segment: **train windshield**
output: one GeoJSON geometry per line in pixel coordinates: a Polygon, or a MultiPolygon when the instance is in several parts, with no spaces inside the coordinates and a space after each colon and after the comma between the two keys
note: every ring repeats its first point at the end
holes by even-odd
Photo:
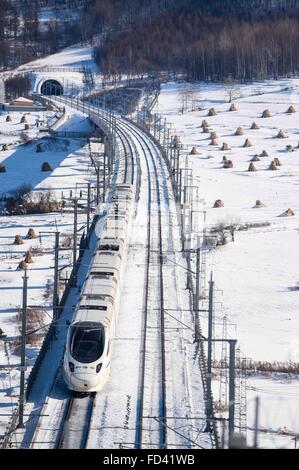
{"type": "Polygon", "coordinates": [[[74,359],[79,362],[84,363],[91,363],[97,361],[102,355],[104,350],[105,342],[105,333],[104,326],[100,323],[86,322],[82,322],[77,325],[73,325],[71,328],[71,340],[70,344],[71,354],[74,359]]]}

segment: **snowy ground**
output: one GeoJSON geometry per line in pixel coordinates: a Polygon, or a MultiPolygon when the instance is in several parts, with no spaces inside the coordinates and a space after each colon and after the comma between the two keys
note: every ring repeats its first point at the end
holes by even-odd
{"type": "MultiPolygon", "coordinates": [[[[26,239],[27,230],[32,227],[36,233],[48,231],[54,233],[57,227],[61,234],[61,243],[73,229],[73,215],[71,207],[61,213],[35,215],[0,217],[0,257],[1,261],[0,278],[0,326],[11,342],[19,333],[19,324],[16,320],[16,316],[21,306],[22,298],[22,271],[15,271],[18,265],[30,247],[39,249],[39,253],[33,256],[33,264],[29,265],[28,274],[28,306],[34,306],[44,312],[43,323],[49,324],[52,313],[51,304],[52,300],[51,287],[53,280],[54,254],[54,236],[50,234],[42,234],[41,238],[30,240],[26,239]],[[16,234],[22,235],[24,245],[15,246],[13,242],[16,234]]],[[[18,124],[22,114],[11,112],[12,122],[5,123],[5,115],[0,116],[1,127],[0,144],[9,143],[9,150],[1,153],[0,162],[6,165],[6,173],[0,173],[0,187],[3,194],[23,183],[30,183],[35,191],[51,190],[58,200],[62,197],[69,198],[72,190],[72,197],[79,196],[80,190],[83,191],[81,203],[86,199],[86,183],[94,180],[89,155],[89,150],[85,139],[71,139],[59,138],[39,133],[34,125],[37,112],[26,116],[31,128],[27,132],[34,140],[26,145],[22,145],[20,137],[24,124],[18,124]],[[48,162],[52,168],[52,172],[41,172],[42,162],[48,162]],[[37,142],[42,142],[43,153],[35,153],[37,142]]],[[[18,391],[19,371],[14,368],[10,369],[9,365],[16,365],[20,363],[20,358],[12,344],[0,341],[0,435],[4,432],[9,416],[18,399],[18,391]]],[[[89,130],[90,125],[81,113],[68,111],[71,130],[89,130]]],[[[37,340],[37,344],[26,347],[26,353],[29,367],[27,373],[35,359],[40,344],[37,340]]],[[[72,257],[71,250],[60,251],[59,267],[70,265],[72,257]]],[[[86,214],[79,210],[78,221],[79,230],[86,222],[86,214]]],[[[63,131],[69,130],[66,123],[63,123],[63,131]]],[[[70,272],[68,267],[63,273],[70,272]]]]}
{"type": "MultiPolygon", "coordinates": [[[[185,84],[170,83],[163,85],[156,111],[166,117],[174,126],[183,143],[189,147],[183,151],[182,165],[194,145],[199,153],[188,157],[189,166],[192,170],[193,184],[198,185],[200,197],[206,200],[200,209],[207,209],[207,227],[220,221],[236,219],[243,223],[252,222],[270,222],[271,226],[252,229],[245,232],[237,232],[235,242],[216,249],[208,257],[207,271],[213,270],[216,284],[216,335],[222,335],[222,317],[226,313],[230,325],[228,329],[231,337],[237,337],[242,355],[256,360],[279,361],[299,361],[299,350],[298,333],[299,323],[297,310],[299,291],[293,290],[299,280],[298,268],[299,228],[299,148],[292,152],[286,152],[286,145],[297,146],[299,138],[298,127],[298,113],[285,114],[291,104],[299,111],[299,80],[286,80],[278,82],[266,82],[240,86],[243,97],[235,101],[237,111],[230,112],[224,89],[221,85],[204,84],[193,88],[200,91],[199,105],[203,110],[180,114],[181,102],[179,93],[185,84]],[[208,120],[209,130],[218,133],[217,146],[210,146],[210,135],[203,133],[200,127],[203,119],[208,120]],[[247,171],[251,158],[265,150],[270,154],[254,164],[257,170],[251,173],[247,171]],[[278,158],[282,164],[277,171],[267,170],[273,158],[278,158]],[[224,155],[235,164],[233,168],[223,169],[222,159],[224,155]],[[215,199],[222,199],[224,208],[213,209],[215,199]],[[290,207],[295,213],[294,217],[280,217],[290,207]],[[264,109],[270,109],[272,118],[260,118],[264,109]],[[244,129],[244,136],[233,136],[239,125],[244,129]],[[217,110],[217,116],[206,117],[211,106],[217,110]],[[284,139],[275,138],[281,128],[288,137],[284,139]],[[242,147],[247,137],[254,145],[249,148],[242,147]],[[254,208],[257,199],[264,203],[265,207],[258,209],[254,208]],[[222,142],[227,142],[231,150],[221,151],[222,142]],[[250,130],[253,121],[259,124],[260,130],[250,130]]],[[[285,413],[275,414],[275,410],[282,406],[282,395],[299,394],[299,382],[291,376],[287,382],[277,377],[273,387],[273,379],[264,378],[262,388],[258,385],[261,379],[250,377],[262,399],[264,410],[262,426],[275,429],[286,427],[294,432],[299,432],[298,412],[292,407],[285,408],[285,413]],[[271,407],[267,397],[271,393],[271,407]]],[[[261,435],[261,445],[275,446],[273,435],[272,443],[261,435]]],[[[205,330],[207,322],[203,316],[202,321],[205,330]]],[[[289,439],[287,445],[294,446],[294,442],[289,439]]],[[[252,407],[248,405],[250,420],[252,407]]]]}
{"type": "Polygon", "coordinates": [[[20,66],[18,70],[23,68],[28,69],[38,67],[63,67],[78,68],[86,67],[90,68],[95,71],[97,67],[92,57],[93,47],[70,47],[60,52],[54,54],[25,64],[24,66],[20,66]]]}

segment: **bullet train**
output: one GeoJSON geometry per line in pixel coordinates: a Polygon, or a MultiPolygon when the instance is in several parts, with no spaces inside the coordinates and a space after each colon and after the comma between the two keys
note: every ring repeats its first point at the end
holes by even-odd
{"type": "Polygon", "coordinates": [[[101,390],[109,378],[111,365],[112,342],[115,335],[119,296],[119,285],[126,256],[128,232],[130,223],[133,201],[133,194],[131,184],[118,184],[114,190],[100,238],[97,243],[88,274],[83,286],[78,304],[75,309],[74,315],[71,323],[68,332],[63,364],[63,377],[69,389],[73,391],[87,393],[101,390]]]}

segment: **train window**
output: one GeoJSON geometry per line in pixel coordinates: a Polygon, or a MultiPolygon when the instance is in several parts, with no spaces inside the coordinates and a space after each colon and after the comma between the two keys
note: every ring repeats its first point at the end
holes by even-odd
{"type": "Polygon", "coordinates": [[[94,293],[95,294],[83,294],[82,298],[83,297],[84,297],[88,299],[92,299],[105,301],[106,297],[106,296],[102,294],[98,294],[94,293]]]}
{"type": "Polygon", "coordinates": [[[98,246],[98,251],[119,251],[119,245],[105,244],[101,245],[98,246]]]}
{"type": "Polygon", "coordinates": [[[70,348],[72,357],[77,361],[83,363],[91,363],[97,361],[102,355],[104,350],[105,342],[105,332],[104,327],[101,323],[89,322],[82,322],[79,324],[71,326],[71,337],[70,348]]]}
{"type": "MultiPolygon", "coordinates": [[[[80,310],[97,310],[106,311],[107,309],[107,307],[105,306],[86,305],[82,305],[79,309],[80,310]]],[[[91,297],[94,299],[96,299],[96,297],[91,297]]]]}
{"type": "Polygon", "coordinates": [[[102,272],[98,273],[98,272],[91,271],[90,274],[92,277],[100,279],[109,279],[109,277],[113,276],[114,273],[112,272],[102,272]]]}

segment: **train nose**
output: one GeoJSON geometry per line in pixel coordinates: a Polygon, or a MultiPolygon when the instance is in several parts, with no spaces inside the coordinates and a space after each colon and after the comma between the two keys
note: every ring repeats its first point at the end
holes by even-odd
{"type": "Polygon", "coordinates": [[[71,377],[71,383],[75,389],[83,391],[92,391],[97,387],[98,383],[97,377],[92,374],[72,374],[71,377]]]}

